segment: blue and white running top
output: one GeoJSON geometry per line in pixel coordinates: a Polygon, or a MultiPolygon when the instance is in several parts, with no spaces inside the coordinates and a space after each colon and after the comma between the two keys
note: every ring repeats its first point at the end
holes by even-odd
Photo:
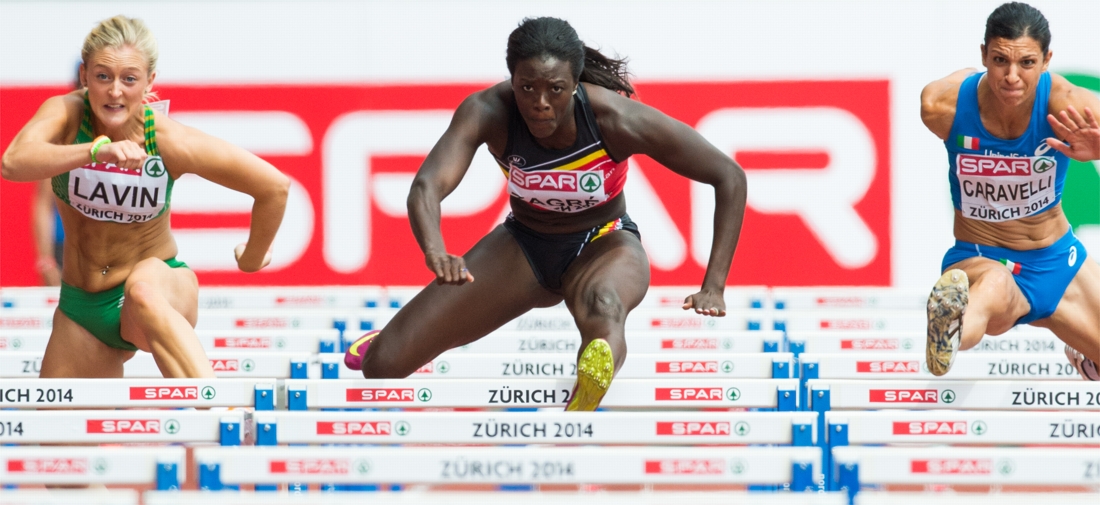
{"type": "Polygon", "coordinates": [[[1059,203],[1070,161],[1068,157],[1049,147],[1044,140],[1055,135],[1047,120],[1051,81],[1049,73],[1044,72],[1040,78],[1029,124],[1024,134],[1015,139],[1008,140],[995,137],[983,127],[978,106],[978,85],[984,73],[976,73],[964,80],[959,90],[954,121],[949,135],[945,142],[950,164],[949,179],[953,205],[965,218],[993,222],[1004,222],[1038,214],[1059,203]]]}

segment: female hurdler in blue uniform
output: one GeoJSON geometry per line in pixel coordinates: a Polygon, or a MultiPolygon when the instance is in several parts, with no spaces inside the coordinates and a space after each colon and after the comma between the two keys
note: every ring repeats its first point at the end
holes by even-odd
{"type": "Polygon", "coordinates": [[[1002,5],[989,16],[981,52],[985,73],[966,68],[926,86],[922,93],[922,119],[929,129],[944,141],[949,154],[951,191],[955,211],[954,234],[957,240],[942,261],[943,274],[934,287],[928,301],[927,365],[934,375],[947,374],[957,350],[975,347],[986,334],[998,335],[1021,323],[1050,329],[1067,344],[1066,355],[1085,379],[1100,380],[1095,363],[1100,362],[1100,268],[1073,233],[1059,203],[1070,159],[1088,161],[1100,159],[1100,130],[1095,113],[1100,112],[1100,102],[1095,95],[1047,71],[1052,54],[1049,48],[1051,36],[1045,16],[1028,5],[1014,2],[1002,5]]]}

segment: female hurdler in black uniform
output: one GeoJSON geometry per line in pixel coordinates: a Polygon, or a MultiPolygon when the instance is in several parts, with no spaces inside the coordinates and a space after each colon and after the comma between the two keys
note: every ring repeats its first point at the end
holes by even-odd
{"type": "Polygon", "coordinates": [[[687,297],[683,307],[707,316],[725,316],[723,291],[742,224],[746,194],[745,175],[738,165],[688,126],[628,97],[633,93],[622,60],[613,60],[584,45],[568,22],[553,18],[526,19],[509,37],[506,59],[512,78],[468,97],[458,108],[449,127],[419,169],[408,198],[410,222],[427,264],[438,278],[403,307],[382,331],[365,334],[348,348],[344,362],[369,378],[404,378],[444,351],[470,343],[535,307],[549,307],[564,300],[582,336],[577,382],[567,410],[595,410],[625,358],[624,324],[628,313],[642,301],[649,284],[649,264],[636,227],[627,215],[623,189],[629,155],[645,154],[682,176],[715,187],[714,240],[701,290],[687,297]],[[447,253],[440,229],[440,201],[458,186],[480,144],[486,144],[508,179],[512,214],[463,256],[447,253]]]}

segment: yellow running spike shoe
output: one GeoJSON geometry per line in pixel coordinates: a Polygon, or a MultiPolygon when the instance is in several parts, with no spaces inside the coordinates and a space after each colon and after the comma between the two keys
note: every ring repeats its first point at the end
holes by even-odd
{"type": "Polygon", "coordinates": [[[926,363],[930,372],[937,376],[944,376],[950,369],[961,342],[963,319],[968,302],[969,283],[967,274],[963,270],[953,269],[944,273],[935,284],[928,298],[927,307],[928,324],[927,328],[926,363]]]}
{"type": "Polygon", "coordinates": [[[614,373],[614,364],[612,352],[609,344],[603,339],[594,339],[585,349],[578,361],[577,379],[570,402],[566,406],[566,411],[595,411],[610,386],[614,373]]]}

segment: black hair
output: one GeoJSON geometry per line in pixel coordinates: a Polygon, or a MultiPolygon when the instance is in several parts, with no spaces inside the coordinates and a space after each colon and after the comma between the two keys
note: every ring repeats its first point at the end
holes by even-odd
{"type": "Polygon", "coordinates": [[[1027,4],[1019,2],[1010,2],[1002,5],[995,9],[987,19],[984,42],[987,47],[993,38],[1001,38],[1012,40],[1025,36],[1032,38],[1040,45],[1044,58],[1048,51],[1051,39],[1051,34],[1047,20],[1040,11],[1027,4]]]}
{"type": "Polygon", "coordinates": [[[570,63],[574,80],[594,84],[621,93],[629,97],[635,93],[633,86],[629,82],[625,59],[612,59],[602,54],[597,50],[584,45],[573,28],[568,22],[561,19],[549,17],[526,18],[509,36],[506,54],[506,62],[509,72],[513,74],[518,62],[526,59],[551,57],[570,63]]]}

